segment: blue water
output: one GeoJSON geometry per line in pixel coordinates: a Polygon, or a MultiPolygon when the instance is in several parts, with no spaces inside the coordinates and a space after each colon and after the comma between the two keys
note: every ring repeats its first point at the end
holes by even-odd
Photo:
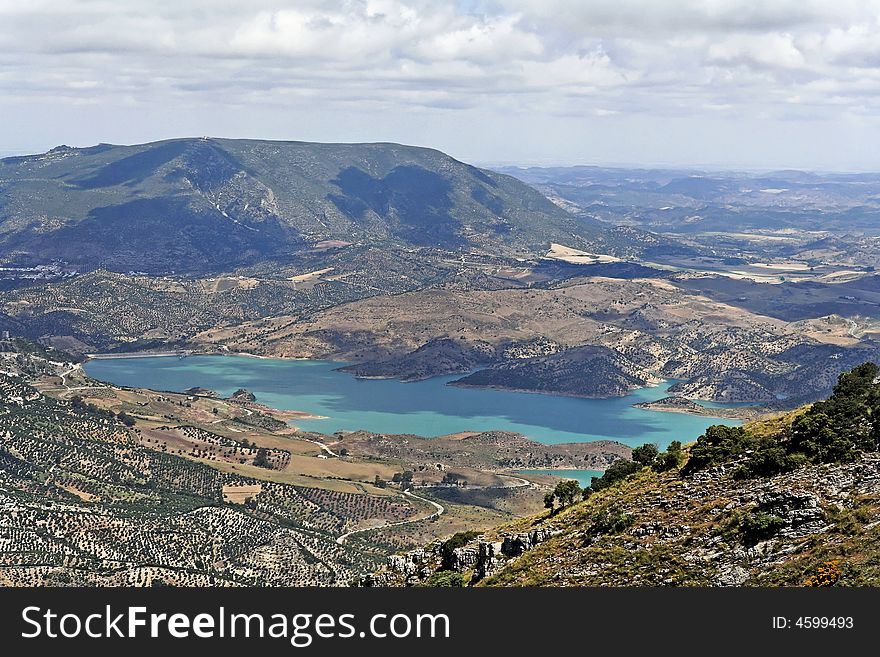
{"type": "Polygon", "coordinates": [[[566,479],[574,479],[584,488],[591,485],[593,477],[600,477],[603,473],[602,471],[586,470],[545,469],[547,470],[537,469],[539,470],[518,470],[517,473],[524,474],[537,474],[554,475],[566,479]]]}
{"type": "Polygon", "coordinates": [[[299,428],[326,433],[363,429],[378,433],[411,434],[435,436],[465,431],[501,430],[518,432],[546,444],[609,439],[636,446],[650,441],[662,449],[672,440],[693,441],[712,423],[738,424],[734,421],[632,408],[635,403],[663,398],[669,385],[641,389],[625,397],[605,399],[584,399],[484,389],[461,388],[444,385],[456,376],[436,377],[425,381],[406,383],[395,380],[361,380],[333,370],[342,364],[326,361],[263,359],[229,356],[192,356],[184,359],[160,357],[95,360],[86,363],[85,370],[91,377],[119,385],[177,392],[196,386],[212,389],[224,396],[244,387],[255,394],[259,403],[280,409],[304,411],[327,419],[294,421],[299,428]]]}

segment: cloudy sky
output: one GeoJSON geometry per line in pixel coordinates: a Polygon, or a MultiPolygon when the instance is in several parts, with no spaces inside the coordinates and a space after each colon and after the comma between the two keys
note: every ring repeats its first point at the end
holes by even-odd
{"type": "Polygon", "coordinates": [[[432,146],[474,163],[680,165],[761,169],[781,167],[880,171],[880,0],[288,0],[0,0],[0,153],[39,152],[58,144],[133,143],[176,136],[199,135],[328,141],[392,141],[432,146]]]}

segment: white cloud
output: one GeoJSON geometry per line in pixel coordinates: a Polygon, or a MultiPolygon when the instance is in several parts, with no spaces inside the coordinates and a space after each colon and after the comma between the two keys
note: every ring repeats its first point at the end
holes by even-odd
{"type": "MultiPolygon", "coordinates": [[[[318,110],[369,126],[372,117],[358,118],[357,104],[386,113],[476,111],[488,121],[506,114],[533,114],[537,120],[579,116],[607,121],[646,115],[712,120],[731,115],[741,119],[792,121],[792,107],[809,108],[817,121],[880,116],[880,0],[675,0],[503,0],[466,2],[426,0],[151,0],[0,0],[0,110],[51,104],[60,120],[65,107],[89,103],[138,109],[145,122],[176,107],[207,122],[225,109],[244,120],[273,107],[305,116],[318,110]]],[[[28,126],[23,114],[15,130],[28,126]]]]}

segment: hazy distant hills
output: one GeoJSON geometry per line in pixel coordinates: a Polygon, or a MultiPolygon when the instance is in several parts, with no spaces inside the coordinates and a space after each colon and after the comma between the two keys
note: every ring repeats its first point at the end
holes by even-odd
{"type": "Polygon", "coordinates": [[[117,271],[176,272],[224,270],[270,258],[285,258],[329,240],[402,248],[432,247],[447,250],[483,251],[498,255],[531,255],[544,253],[551,241],[582,249],[620,252],[633,242],[596,221],[575,218],[514,177],[469,166],[435,150],[392,144],[327,144],[193,138],[130,146],[99,145],[91,148],[57,147],[46,154],[0,159],[0,249],[6,263],[31,264],[62,261],[83,269],[100,267],[117,271]]]}
{"type": "Polygon", "coordinates": [[[526,168],[508,167],[501,170],[530,184],[584,216],[633,225],[661,232],[694,233],[713,231],[792,230],[825,230],[875,233],[880,227],[880,175],[872,173],[818,173],[787,170],[763,173],[711,172],[688,170],[632,169],[575,166],[571,167],[526,168]]]}

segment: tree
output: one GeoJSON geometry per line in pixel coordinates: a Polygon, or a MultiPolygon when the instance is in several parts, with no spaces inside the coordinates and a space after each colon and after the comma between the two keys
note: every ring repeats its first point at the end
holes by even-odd
{"type": "Polygon", "coordinates": [[[658,457],[659,451],[655,444],[644,444],[644,445],[637,447],[632,450],[632,460],[644,466],[651,466],[658,457]]]}
{"type": "Polygon", "coordinates": [[[601,477],[593,477],[591,481],[591,488],[594,492],[608,487],[641,470],[641,466],[635,462],[625,459],[619,459],[610,465],[601,477]]]}
{"type": "Polygon", "coordinates": [[[791,429],[791,439],[787,451],[803,453],[812,462],[846,462],[855,459],[861,451],[876,451],[880,445],[880,388],[874,383],[880,370],[876,364],[868,362],[854,368],[849,372],[841,374],[832,394],[827,400],[815,403],[808,411],[794,420],[791,429]]]}
{"type": "Polygon", "coordinates": [[[133,427],[135,424],[135,419],[123,412],[119,412],[117,417],[120,422],[127,427],[133,427]]]}
{"type": "Polygon", "coordinates": [[[258,450],[253,464],[258,467],[266,468],[270,468],[271,465],[268,459],[268,450],[264,448],[259,448],[258,450]]]}
{"type": "Polygon", "coordinates": [[[683,474],[689,474],[693,472],[717,465],[729,460],[732,456],[740,454],[753,447],[754,439],[743,427],[735,427],[724,425],[711,425],[706,429],[705,433],[698,438],[695,445],[691,448],[690,457],[683,470],[683,474]]]}
{"type": "Polygon", "coordinates": [[[414,472],[410,471],[403,471],[405,472],[395,473],[392,477],[392,482],[397,483],[404,484],[408,484],[412,482],[414,472]]]}
{"type": "Polygon", "coordinates": [[[665,452],[658,455],[652,466],[655,471],[662,472],[673,469],[679,466],[683,459],[682,446],[680,441],[672,441],[665,452]]]}
{"type": "Polygon", "coordinates": [[[581,488],[579,483],[575,480],[566,480],[557,484],[554,490],[554,494],[562,506],[566,506],[573,503],[578,498],[581,496],[581,488]]]}
{"type": "Polygon", "coordinates": [[[374,485],[379,488],[383,489],[387,487],[387,482],[381,478],[380,477],[379,475],[376,475],[374,481],[374,485]]]}
{"type": "Polygon", "coordinates": [[[550,491],[545,494],[544,499],[544,507],[550,511],[551,516],[555,513],[555,505],[556,497],[554,492],[550,491]]]}

